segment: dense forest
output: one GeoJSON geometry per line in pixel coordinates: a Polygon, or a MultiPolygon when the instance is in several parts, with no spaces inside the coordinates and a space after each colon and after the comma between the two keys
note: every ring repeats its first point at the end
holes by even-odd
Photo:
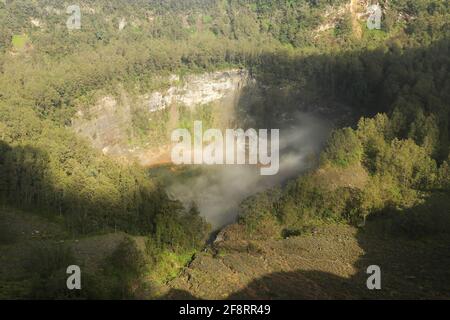
{"type": "MultiPolygon", "coordinates": [[[[109,274],[118,275],[120,268],[130,268],[131,278],[143,272],[141,263],[156,265],[170,252],[182,255],[202,249],[209,232],[209,225],[200,215],[194,203],[190,209],[169,197],[163,187],[149,177],[146,170],[135,164],[121,163],[103,155],[70,130],[71,120],[78,109],[90,104],[101,94],[117,92],[118,87],[134,92],[143,92],[165,85],[159,81],[161,75],[197,73],[234,67],[246,68],[259,83],[275,86],[288,86],[302,93],[308,102],[335,101],[350,106],[361,120],[333,131],[321,156],[318,168],[289,182],[286,186],[255,195],[242,203],[239,221],[254,238],[279,237],[295,235],[318,223],[346,223],[362,225],[375,216],[385,216],[392,231],[415,237],[431,233],[450,232],[450,80],[449,75],[450,53],[449,2],[436,0],[377,0],[383,10],[382,29],[368,30],[364,18],[356,19],[346,0],[116,0],[80,1],[82,28],[69,31],[66,26],[68,1],[46,1],[6,0],[0,4],[0,160],[0,201],[3,206],[34,213],[62,226],[71,237],[120,232],[146,238],[146,261],[121,261],[120,256],[137,256],[132,245],[127,241],[114,253],[109,274]]],[[[104,292],[87,292],[88,297],[126,297],[129,292],[124,289],[121,295],[105,284],[104,292]]],[[[56,255],[62,260],[60,266],[42,271],[43,277],[53,277],[70,253],[44,251],[43,256],[56,255]]],[[[33,282],[33,289],[21,294],[28,296],[52,289],[33,282]]],[[[251,111],[255,114],[285,112],[294,110],[270,110],[270,106],[251,111]]]]}

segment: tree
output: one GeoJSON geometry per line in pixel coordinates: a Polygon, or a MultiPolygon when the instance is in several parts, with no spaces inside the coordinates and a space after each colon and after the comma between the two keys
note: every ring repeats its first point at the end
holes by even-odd
{"type": "Polygon", "coordinates": [[[345,128],[340,130],[336,130],[332,133],[322,157],[322,161],[326,162],[330,162],[331,164],[346,167],[353,164],[361,162],[363,153],[363,147],[354,130],[350,128],[345,128]]]}

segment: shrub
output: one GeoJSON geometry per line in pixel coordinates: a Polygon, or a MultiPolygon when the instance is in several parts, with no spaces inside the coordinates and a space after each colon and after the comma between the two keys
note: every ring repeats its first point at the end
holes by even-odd
{"type": "Polygon", "coordinates": [[[103,270],[104,270],[103,277],[98,277],[97,281],[101,283],[105,288],[103,291],[107,293],[110,298],[125,299],[133,297],[134,288],[138,285],[145,270],[145,258],[142,252],[138,248],[135,241],[130,238],[126,238],[123,242],[119,244],[115,251],[105,260],[103,270]]]}
{"type": "Polygon", "coordinates": [[[249,236],[266,238],[279,237],[281,230],[276,214],[276,206],[279,195],[278,190],[271,190],[264,192],[248,198],[241,203],[240,210],[239,222],[245,226],[249,236]]]}
{"type": "Polygon", "coordinates": [[[39,277],[44,278],[51,276],[55,271],[62,268],[66,269],[69,265],[77,264],[70,248],[61,244],[45,243],[39,243],[39,244],[32,246],[29,253],[27,254],[27,258],[24,262],[24,268],[27,272],[37,274],[39,277]]]}
{"type": "Polygon", "coordinates": [[[343,129],[334,131],[331,136],[329,140],[326,148],[322,156],[322,162],[329,162],[332,164],[344,167],[346,167],[352,164],[360,162],[362,160],[363,150],[362,144],[355,133],[355,131],[350,128],[345,128],[343,129]]]}
{"type": "Polygon", "coordinates": [[[421,204],[405,210],[398,210],[391,212],[390,219],[391,223],[389,224],[388,231],[396,235],[403,235],[412,238],[418,238],[436,235],[442,233],[450,233],[450,204],[448,201],[450,194],[446,193],[436,193],[428,198],[421,204]]]}
{"type": "Polygon", "coordinates": [[[30,291],[27,297],[34,299],[67,299],[80,298],[82,293],[78,290],[72,291],[67,290],[66,284],[67,276],[66,270],[69,265],[78,265],[70,248],[64,245],[49,243],[41,243],[34,245],[26,256],[24,263],[24,270],[30,275],[31,281],[30,291]]]}
{"type": "Polygon", "coordinates": [[[403,186],[409,188],[417,188],[423,190],[433,187],[437,174],[437,166],[435,161],[429,156],[424,148],[419,146],[409,139],[407,140],[402,140],[394,139],[389,147],[379,159],[377,163],[377,172],[381,174],[389,174],[397,179],[398,183],[403,186]]]}

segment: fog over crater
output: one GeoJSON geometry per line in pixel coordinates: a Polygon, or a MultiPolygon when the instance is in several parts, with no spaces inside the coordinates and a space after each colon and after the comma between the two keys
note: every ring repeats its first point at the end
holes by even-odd
{"type": "MultiPolygon", "coordinates": [[[[281,184],[287,180],[312,167],[317,163],[317,158],[329,131],[329,126],[328,122],[310,114],[302,113],[297,113],[295,119],[283,128],[280,128],[280,168],[278,174],[271,176],[262,176],[259,167],[255,165],[222,165],[202,166],[196,173],[180,182],[176,181],[167,186],[167,190],[172,197],[182,201],[188,208],[194,201],[197,205],[201,214],[212,225],[214,229],[218,229],[228,224],[235,222],[239,212],[238,208],[240,203],[246,198],[256,193],[281,184]]],[[[192,166],[192,169],[197,168],[199,166],[192,166]]],[[[189,165],[186,170],[190,169],[189,165]]]]}

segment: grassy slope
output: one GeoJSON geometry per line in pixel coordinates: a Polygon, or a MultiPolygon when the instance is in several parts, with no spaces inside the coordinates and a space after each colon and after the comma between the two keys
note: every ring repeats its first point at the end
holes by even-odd
{"type": "MultiPolygon", "coordinates": [[[[27,296],[31,289],[33,273],[33,266],[29,265],[36,262],[35,257],[39,248],[45,247],[50,248],[55,248],[59,246],[68,246],[73,253],[73,261],[68,262],[82,266],[82,272],[95,272],[100,266],[106,257],[110,256],[116,248],[127,236],[123,233],[107,234],[81,238],[73,238],[58,224],[38,216],[9,208],[0,208],[0,298],[22,298],[27,296]]],[[[65,272],[61,277],[66,278],[65,272]]],[[[44,258],[40,263],[45,263],[44,258]]]]}
{"type": "MultiPolygon", "coordinates": [[[[67,262],[62,262],[63,267],[56,271],[58,278],[56,286],[64,292],[66,276],[65,269],[71,264],[80,265],[82,272],[82,283],[89,292],[96,292],[105,285],[106,279],[99,279],[98,275],[110,276],[110,270],[106,272],[104,268],[111,263],[108,259],[112,256],[117,249],[130,235],[120,232],[79,237],[68,234],[60,224],[30,213],[6,207],[0,207],[0,299],[20,299],[30,297],[34,290],[33,288],[39,268],[35,268],[36,263],[43,265],[48,263],[51,265],[59,262],[59,254],[63,254],[58,248],[64,247],[69,249],[71,253],[67,262]],[[42,256],[42,248],[46,248],[47,255],[42,256]],[[59,252],[56,257],[52,252],[59,252]]],[[[160,254],[157,264],[153,266],[147,261],[142,278],[133,279],[132,297],[149,299],[164,294],[165,283],[179,276],[181,271],[192,259],[195,252],[177,253],[165,251],[160,254]]],[[[146,237],[131,237],[134,241],[139,252],[146,258],[145,247],[146,237]]],[[[115,297],[116,292],[106,291],[106,296],[102,295],[98,298],[115,297]]],[[[124,261],[129,257],[121,256],[124,261]]]]}
{"type": "Polygon", "coordinates": [[[405,298],[427,298],[450,299],[450,270],[449,235],[432,236],[415,240],[392,236],[384,231],[383,221],[375,221],[363,230],[344,225],[331,225],[316,228],[312,233],[287,239],[252,241],[241,239],[242,231],[238,225],[229,227],[225,233],[225,240],[214,245],[208,252],[199,254],[179,278],[171,282],[166,298],[237,299],[345,299],[368,298],[382,299],[405,298]],[[370,291],[366,289],[367,267],[372,264],[380,265],[382,274],[382,291],[370,291]]]}
{"type": "MultiPolygon", "coordinates": [[[[240,225],[231,225],[222,232],[222,241],[216,243],[203,252],[197,253],[191,262],[192,253],[181,256],[163,252],[161,262],[152,270],[148,270],[143,283],[136,290],[137,297],[145,299],[157,297],[165,299],[182,298],[223,299],[229,298],[246,299],[308,299],[399,298],[437,298],[450,299],[450,271],[448,267],[450,263],[450,234],[432,235],[417,239],[395,236],[388,232],[384,220],[368,222],[367,228],[359,229],[344,225],[327,225],[315,228],[311,233],[285,239],[248,240],[240,225]],[[366,268],[373,264],[380,265],[382,272],[382,290],[375,292],[366,290],[366,268]]],[[[56,245],[63,242],[71,248],[77,263],[82,264],[82,270],[93,274],[127,236],[122,233],[97,235],[74,240],[57,224],[31,214],[7,208],[0,208],[0,298],[24,298],[31,289],[30,271],[27,267],[37,245],[47,244],[56,245]]],[[[136,239],[138,244],[144,245],[142,239],[136,239]]]]}

